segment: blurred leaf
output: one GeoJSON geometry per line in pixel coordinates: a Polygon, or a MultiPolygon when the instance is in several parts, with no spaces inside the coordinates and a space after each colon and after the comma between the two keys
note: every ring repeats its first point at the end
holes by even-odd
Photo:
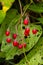
{"type": "Polygon", "coordinates": [[[39,13],[43,13],[43,6],[41,6],[40,2],[38,5],[34,4],[30,5],[30,7],[28,9],[34,12],[39,13]],[[39,6],[39,4],[40,4],[40,5],[39,6]]]}
{"type": "MultiPolygon", "coordinates": [[[[12,38],[12,34],[15,33],[16,33],[15,24],[16,23],[12,23],[12,21],[10,25],[8,28],[9,29],[11,34],[10,34],[11,35],[7,37],[4,35],[2,42],[1,52],[2,51],[6,53],[6,60],[13,59],[13,58],[16,54],[19,55],[22,53],[24,53],[23,49],[18,49],[18,48],[13,46],[11,42],[9,45],[6,41],[6,38],[11,38],[13,40],[12,38]],[[12,24],[12,25],[11,26],[11,24],[12,24]]],[[[25,43],[27,43],[27,47],[25,48],[25,52],[30,51],[28,50],[32,49],[39,39],[42,34],[42,30],[40,26],[35,25],[32,24],[27,27],[30,27],[30,37],[29,37],[26,39],[24,38],[25,43]],[[37,35],[33,35],[32,32],[32,28],[33,30],[35,26],[38,31],[37,35]]],[[[21,29],[20,31],[21,28],[19,24],[18,29],[18,35],[20,35],[21,34],[23,36],[20,37],[24,36],[24,32],[23,28],[21,33],[21,29]],[[23,33],[23,35],[22,34],[23,33]]],[[[17,17],[14,21],[13,19],[13,22],[16,21],[14,22],[18,21],[20,19],[17,20],[17,17]]],[[[18,36],[17,41],[19,41],[20,44],[19,38],[18,36]]],[[[13,42],[13,41],[12,41],[12,42],[13,42]]]]}
{"type": "Polygon", "coordinates": [[[17,10],[13,9],[10,9],[6,14],[6,16],[1,26],[0,31],[0,38],[1,36],[0,40],[0,44],[2,41],[3,35],[8,27],[10,25],[8,24],[12,22],[12,21],[18,13],[17,10]]]}
{"type": "MultiPolygon", "coordinates": [[[[41,37],[38,42],[28,54],[27,56],[28,62],[29,60],[29,65],[43,65],[43,58],[42,60],[43,56],[43,37],[41,37]]],[[[27,65],[25,58],[24,58],[17,64],[20,65],[24,65],[26,63],[27,65]]]]}
{"type": "Polygon", "coordinates": [[[37,13],[43,13],[43,3],[38,3],[40,4],[26,4],[23,9],[25,11],[29,9],[30,10],[37,13]]]}
{"type": "Polygon", "coordinates": [[[41,21],[39,22],[43,24],[43,18],[38,18],[37,20],[41,21]]]}
{"type": "Polygon", "coordinates": [[[9,9],[9,7],[3,6],[2,9],[5,14],[9,9]]]}
{"type": "Polygon", "coordinates": [[[0,3],[1,1],[3,5],[9,7],[10,7],[15,0],[0,0],[0,3]]]}
{"type": "Polygon", "coordinates": [[[24,6],[23,10],[26,12],[28,9],[30,5],[31,4],[28,4],[24,6]]]}
{"type": "Polygon", "coordinates": [[[0,52],[0,58],[5,58],[5,52],[0,52]]]}
{"type": "Polygon", "coordinates": [[[0,12],[0,25],[2,23],[5,17],[6,13],[4,13],[1,9],[0,12]]]}

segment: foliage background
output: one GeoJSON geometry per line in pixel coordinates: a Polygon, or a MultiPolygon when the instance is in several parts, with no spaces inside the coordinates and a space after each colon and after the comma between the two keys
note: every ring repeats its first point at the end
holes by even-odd
{"type": "MultiPolygon", "coordinates": [[[[25,58],[23,53],[24,51],[22,50],[20,50],[20,51],[13,47],[11,45],[7,46],[5,45],[6,43],[5,42],[6,36],[5,38],[4,34],[6,30],[6,29],[10,29],[11,27],[11,31],[12,33],[16,31],[15,30],[13,31],[14,28],[13,25],[15,26],[16,25],[18,21],[21,16],[21,14],[20,5],[18,0],[0,0],[0,65],[4,65],[2,64],[6,65],[35,65],[33,64],[38,65],[43,65],[43,0],[21,0],[22,7],[24,16],[23,15],[23,19],[25,15],[26,18],[26,12],[29,16],[29,19],[32,26],[31,29],[35,27],[39,30],[39,34],[38,32],[39,36],[37,38],[37,34],[34,38],[32,38],[32,34],[30,33],[31,34],[31,38],[29,38],[26,40],[28,42],[27,40],[29,39],[29,41],[32,41],[28,43],[31,43],[33,44],[31,48],[28,44],[29,48],[28,50],[28,46],[26,49],[25,52],[27,60],[25,58]],[[35,45],[33,42],[35,38],[35,45]],[[17,50],[17,52],[15,51],[17,50]],[[29,64],[28,63],[29,61],[29,64]],[[15,64],[16,63],[18,64],[15,64]]],[[[20,31],[19,29],[21,28],[18,27],[18,31],[20,31]]],[[[20,32],[18,33],[22,34],[20,32]]]]}

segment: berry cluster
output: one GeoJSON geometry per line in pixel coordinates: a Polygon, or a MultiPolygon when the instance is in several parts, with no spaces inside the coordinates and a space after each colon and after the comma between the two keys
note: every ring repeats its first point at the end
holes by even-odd
{"type": "MultiPolygon", "coordinates": [[[[24,34],[26,37],[29,36],[30,30],[30,28],[25,28],[24,34]]],[[[25,19],[23,23],[25,24],[23,25],[28,25],[29,23],[28,19],[25,19]]],[[[33,34],[36,34],[37,32],[36,28],[35,30],[34,28],[32,31],[33,34]]]]}
{"type": "MultiPolygon", "coordinates": [[[[20,44],[19,43],[17,40],[16,42],[17,34],[13,34],[13,38],[14,40],[12,44],[14,45],[12,46],[19,47],[17,48],[22,49],[24,47],[25,48],[26,47],[26,43],[20,44]]],[[[7,38],[6,41],[8,43],[10,43],[11,42],[11,38],[7,38]]],[[[8,36],[10,35],[10,31],[6,31],[5,35],[6,33],[6,36],[8,36]]]]}
{"type": "MultiPolygon", "coordinates": [[[[26,43],[19,44],[18,40],[17,42],[16,39],[18,35],[14,33],[12,36],[14,40],[12,44],[14,45],[12,46],[18,47],[20,49],[24,48],[22,47],[26,48],[26,43]]],[[[24,33],[24,34],[26,37],[29,36],[30,32],[30,28],[25,28],[24,33]]],[[[29,23],[28,19],[25,19],[23,23],[24,25],[28,25],[29,23]]],[[[7,38],[6,41],[8,43],[9,43],[13,40],[11,38],[7,38]]],[[[34,28],[32,31],[33,34],[36,34],[37,32],[36,28],[35,30],[34,28]]],[[[10,31],[6,31],[5,35],[8,36],[10,35],[10,31]]]]}

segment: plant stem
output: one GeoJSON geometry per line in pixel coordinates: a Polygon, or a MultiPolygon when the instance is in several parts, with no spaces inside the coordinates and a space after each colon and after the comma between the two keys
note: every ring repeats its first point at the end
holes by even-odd
{"type": "Polygon", "coordinates": [[[21,14],[22,16],[22,7],[21,2],[22,1],[18,0],[19,2],[21,14]]]}
{"type": "Polygon", "coordinates": [[[21,15],[24,16],[25,14],[25,13],[29,7],[33,2],[33,0],[30,0],[30,4],[28,6],[25,10],[23,14],[21,15]]]}
{"type": "Polygon", "coordinates": [[[23,46],[23,50],[26,61],[28,64],[29,65],[29,61],[28,60],[25,52],[25,48],[23,46]]]}
{"type": "MultiPolygon", "coordinates": [[[[17,22],[17,27],[18,25],[21,21],[21,32],[22,30],[22,21],[23,21],[22,17],[24,16],[22,11],[22,7],[21,2],[22,1],[18,0],[19,2],[21,14],[21,16],[18,23],[17,22]]],[[[24,47],[23,46],[23,51],[26,61],[28,64],[29,65],[29,63],[26,56],[24,47]]],[[[23,44],[23,39],[25,38],[22,38],[22,42],[23,44]]]]}
{"type": "Polygon", "coordinates": [[[31,3],[30,3],[23,13],[22,16],[26,15],[25,14],[25,13],[29,7],[31,3]]]}
{"type": "Polygon", "coordinates": [[[16,30],[17,32],[18,25],[19,25],[21,21],[22,15],[23,11],[22,13],[22,7],[21,2],[22,1],[18,0],[20,7],[21,15],[19,20],[17,24],[16,25],[16,30]]]}
{"type": "MultiPolygon", "coordinates": [[[[29,62],[26,55],[24,45],[23,47],[23,51],[25,58],[27,64],[29,65],[29,62]]],[[[24,38],[22,38],[22,44],[25,43],[23,42],[24,38]]]]}
{"type": "MultiPolygon", "coordinates": [[[[26,55],[24,45],[23,47],[23,51],[26,61],[28,64],[29,65],[29,62],[26,55]]],[[[23,19],[21,19],[21,32],[22,30],[22,23],[23,19]]],[[[23,42],[24,38],[23,36],[22,39],[22,45],[24,42],[24,40],[23,42]]],[[[22,33],[22,35],[23,35],[23,34],[22,33]]]]}

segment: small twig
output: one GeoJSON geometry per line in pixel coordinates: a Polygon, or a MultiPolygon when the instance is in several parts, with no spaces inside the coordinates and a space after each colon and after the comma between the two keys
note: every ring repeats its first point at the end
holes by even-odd
{"type": "Polygon", "coordinates": [[[19,25],[21,20],[22,16],[21,16],[17,24],[15,25],[16,31],[17,32],[18,25],[19,25]]]}
{"type": "Polygon", "coordinates": [[[22,7],[21,2],[22,1],[18,0],[19,2],[21,14],[22,16],[22,7]]]}
{"type": "Polygon", "coordinates": [[[28,60],[25,52],[25,48],[23,47],[24,54],[27,64],[29,65],[29,61],[28,60]]]}
{"type": "Polygon", "coordinates": [[[16,30],[17,32],[18,25],[19,25],[21,21],[22,15],[23,11],[22,13],[22,7],[21,2],[22,1],[18,0],[19,2],[21,14],[20,18],[17,24],[16,25],[16,30]]]}
{"type": "MultiPolygon", "coordinates": [[[[27,10],[27,9],[23,12],[22,16],[24,16],[27,10]]],[[[29,7],[31,4],[31,2],[28,7],[29,9],[29,7]]]]}
{"type": "MultiPolygon", "coordinates": [[[[33,0],[30,0],[30,3],[28,7],[29,9],[29,7],[33,2],[33,0]]],[[[27,9],[23,12],[22,16],[24,16],[26,11],[27,11],[27,9]]]]}
{"type": "MultiPolygon", "coordinates": [[[[28,65],[29,65],[29,62],[26,55],[24,45],[23,47],[23,51],[27,64],[28,65]]],[[[22,44],[25,43],[23,42],[24,38],[22,38],[22,44]]]]}

